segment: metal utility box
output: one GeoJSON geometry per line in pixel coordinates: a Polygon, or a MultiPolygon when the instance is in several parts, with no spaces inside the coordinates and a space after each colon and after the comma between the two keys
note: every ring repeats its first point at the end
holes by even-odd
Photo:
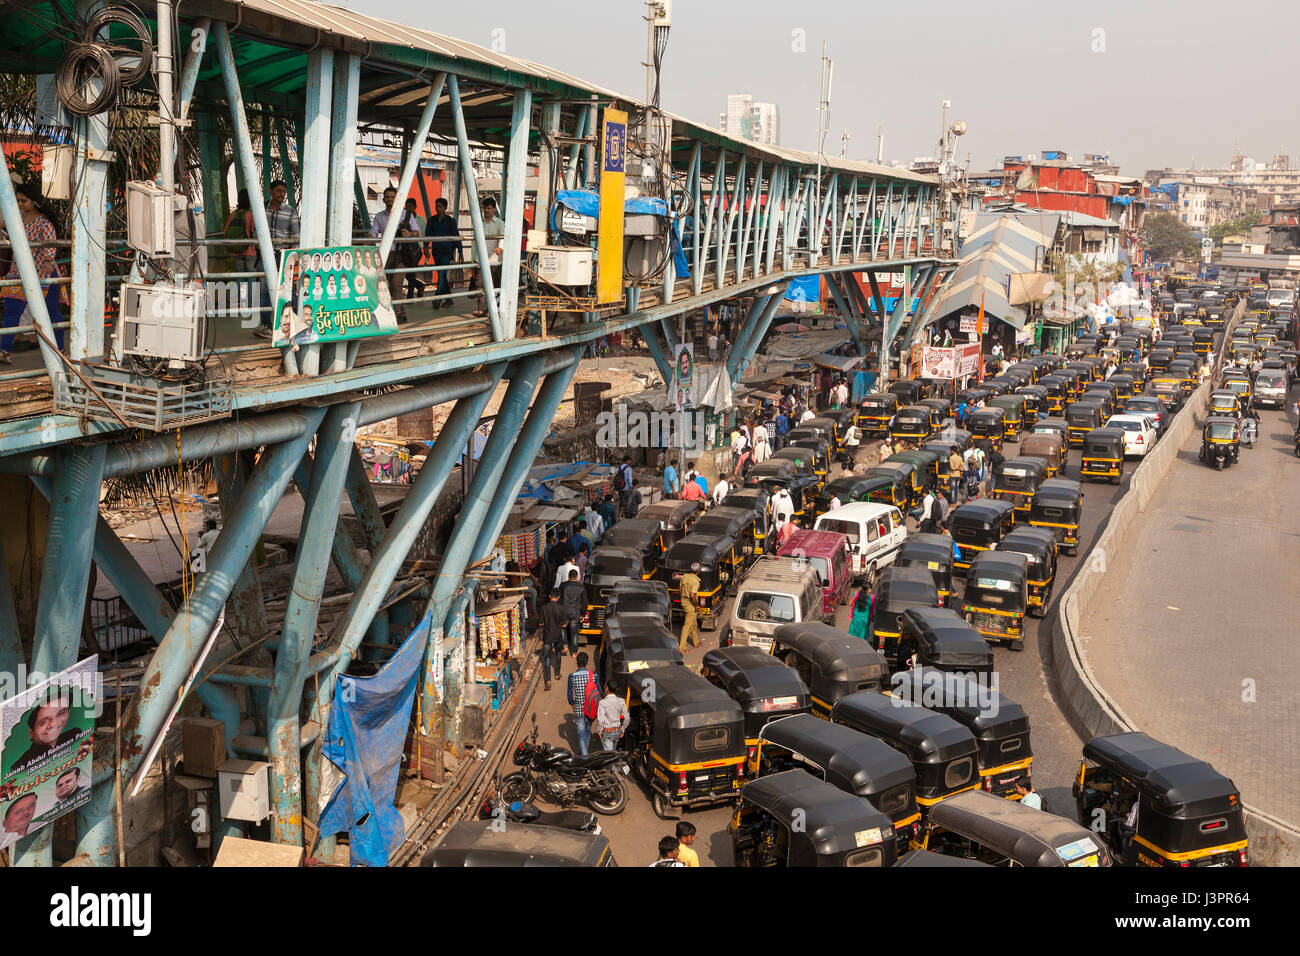
{"type": "Polygon", "coordinates": [[[42,177],[42,193],[45,198],[51,200],[71,200],[72,194],[73,169],[75,154],[74,146],[68,145],[50,145],[43,148],[41,173],[42,177]]]}
{"type": "Polygon", "coordinates": [[[182,729],[183,759],[186,774],[215,780],[219,768],[226,762],[227,756],[224,725],[221,721],[209,718],[193,717],[185,719],[182,729]]]}
{"type": "Polygon", "coordinates": [[[151,257],[171,258],[174,254],[175,247],[174,212],[174,196],[151,182],[138,181],[126,183],[128,243],[131,247],[151,257]]]}
{"type": "Polygon", "coordinates": [[[202,288],[123,283],[120,290],[119,322],[116,335],[118,352],[122,355],[136,355],[173,361],[198,361],[203,358],[205,326],[203,314],[205,292],[202,288]]]}
{"type": "Polygon", "coordinates": [[[662,217],[647,213],[632,213],[625,216],[624,237],[650,237],[660,235],[662,230],[662,217]]]}
{"type": "Polygon", "coordinates": [[[593,276],[593,249],[585,246],[545,246],[538,252],[538,274],[547,281],[562,286],[586,286],[591,283],[593,276]]]}
{"type": "Polygon", "coordinates": [[[558,223],[560,230],[566,233],[577,235],[583,235],[596,232],[598,228],[598,223],[595,217],[582,214],[574,210],[561,206],[558,215],[558,223]]]}
{"type": "Polygon", "coordinates": [[[225,761],[218,770],[218,780],[220,811],[224,819],[260,822],[269,816],[268,762],[231,759],[225,761]]]}
{"type": "Polygon", "coordinates": [[[480,747],[485,739],[491,714],[491,688],[488,684],[470,683],[463,688],[463,724],[464,742],[467,747],[480,747]]]}

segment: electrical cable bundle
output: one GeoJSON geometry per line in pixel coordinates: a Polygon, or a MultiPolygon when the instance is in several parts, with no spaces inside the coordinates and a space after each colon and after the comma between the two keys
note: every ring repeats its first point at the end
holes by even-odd
{"type": "Polygon", "coordinates": [[[115,103],[123,87],[134,85],[149,75],[153,67],[153,45],[150,33],[142,18],[132,10],[122,6],[110,6],[99,11],[85,24],[79,41],[70,41],[56,72],[56,93],[64,108],[75,115],[92,116],[106,111],[115,103]],[[99,33],[112,24],[125,27],[133,35],[125,43],[99,39],[99,33]],[[97,93],[88,92],[95,81],[100,85],[97,93]],[[130,67],[123,66],[133,59],[138,61],[130,67]]]}

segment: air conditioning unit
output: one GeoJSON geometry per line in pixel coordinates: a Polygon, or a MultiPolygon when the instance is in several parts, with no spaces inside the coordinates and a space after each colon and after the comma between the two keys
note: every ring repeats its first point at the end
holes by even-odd
{"type": "Polygon", "coordinates": [[[119,317],[116,335],[118,352],[123,355],[134,355],[177,362],[199,361],[203,358],[205,331],[203,289],[164,284],[155,285],[123,283],[121,287],[119,317]]]}
{"type": "Polygon", "coordinates": [[[133,249],[155,258],[172,258],[175,251],[175,236],[173,212],[174,196],[151,182],[127,182],[126,192],[127,197],[128,243],[133,249]]]}
{"type": "Polygon", "coordinates": [[[593,276],[593,249],[586,246],[543,246],[538,253],[538,275],[546,281],[563,286],[586,286],[591,283],[593,276]]]}

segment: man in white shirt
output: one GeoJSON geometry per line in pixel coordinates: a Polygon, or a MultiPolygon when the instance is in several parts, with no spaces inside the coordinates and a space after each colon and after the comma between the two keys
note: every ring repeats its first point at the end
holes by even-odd
{"type": "MultiPolygon", "coordinates": [[[[504,223],[497,215],[498,210],[495,199],[489,196],[482,200],[483,230],[486,241],[488,264],[479,263],[479,269],[475,271],[471,279],[471,288],[482,285],[481,272],[482,268],[490,268],[494,290],[500,289],[504,230],[504,223]]],[[[480,297],[478,310],[474,313],[478,318],[487,316],[485,297],[480,297]]]]}
{"type": "Polygon", "coordinates": [[[833,511],[841,507],[841,502],[837,495],[834,494],[828,506],[828,512],[833,511]]]}
{"type": "Polygon", "coordinates": [[[562,584],[569,580],[569,571],[577,571],[579,576],[578,580],[582,581],[581,570],[575,562],[571,559],[560,566],[557,570],[553,587],[558,591],[562,584]]]}
{"type": "Polygon", "coordinates": [[[597,543],[603,535],[604,527],[603,520],[597,512],[589,504],[584,507],[583,516],[587,528],[597,543]]]}
{"type": "Polygon", "coordinates": [[[786,489],[781,488],[771,497],[770,506],[774,521],[774,530],[779,532],[782,526],[793,519],[793,500],[786,489]]]}
{"type": "Polygon", "coordinates": [[[726,479],[725,474],[720,476],[712,492],[712,497],[715,505],[721,506],[730,492],[730,486],[726,479]]]}
{"type": "Polygon", "coordinates": [[[718,340],[716,332],[711,332],[707,341],[707,345],[710,361],[716,361],[718,357],[718,340]]]}
{"type": "Polygon", "coordinates": [[[754,451],[753,452],[754,462],[758,464],[768,460],[771,456],[771,450],[764,431],[756,431],[754,451]]]}
{"type": "Polygon", "coordinates": [[[811,408],[806,408],[799,420],[799,423],[802,424],[816,417],[816,415],[811,408]]]}
{"type": "Polygon", "coordinates": [[[756,445],[761,438],[765,441],[770,442],[772,437],[769,433],[765,425],[756,421],[753,427],[753,439],[756,445]]]}
{"type": "MultiPolygon", "coordinates": [[[[390,271],[402,267],[399,244],[394,243],[385,262],[385,268],[389,294],[394,304],[394,310],[400,323],[406,320],[405,306],[397,304],[405,298],[406,274],[400,273],[395,274],[390,271]]],[[[370,233],[371,238],[381,238],[394,211],[397,190],[390,186],[383,193],[384,209],[373,218],[370,233]]],[[[397,235],[402,236],[419,235],[414,230],[414,220],[405,209],[396,214],[400,216],[397,235]]]]}

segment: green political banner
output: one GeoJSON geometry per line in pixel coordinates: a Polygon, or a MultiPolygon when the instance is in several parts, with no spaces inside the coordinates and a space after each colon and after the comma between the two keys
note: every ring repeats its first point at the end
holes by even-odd
{"type": "Polygon", "coordinates": [[[398,331],[397,320],[378,250],[371,247],[333,247],[287,250],[282,257],[274,318],[272,345],[296,350],[302,345],[323,342],[346,341],[398,331]]]}

